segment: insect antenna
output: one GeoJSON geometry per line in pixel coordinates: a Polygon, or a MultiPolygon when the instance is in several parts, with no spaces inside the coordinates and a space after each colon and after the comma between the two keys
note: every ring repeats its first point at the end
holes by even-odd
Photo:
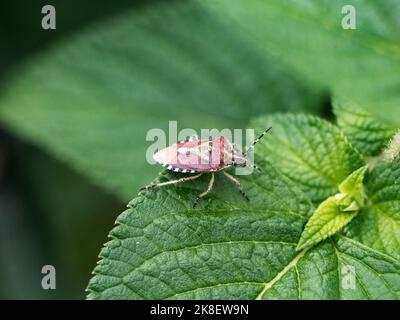
{"type": "Polygon", "coordinates": [[[243,153],[243,156],[246,156],[250,150],[254,148],[255,145],[262,139],[265,134],[269,132],[272,128],[273,127],[270,127],[266,129],[253,143],[246,151],[247,152],[243,153]]]}

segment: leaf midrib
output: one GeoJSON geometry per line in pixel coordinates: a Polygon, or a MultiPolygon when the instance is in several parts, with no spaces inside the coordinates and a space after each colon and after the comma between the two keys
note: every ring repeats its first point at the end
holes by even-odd
{"type": "Polygon", "coordinates": [[[304,249],[298,254],[280,271],[273,279],[266,283],[264,283],[264,287],[262,290],[256,298],[256,300],[261,300],[262,298],[269,289],[273,287],[274,284],[278,281],[290,270],[297,265],[297,264],[309,249],[309,248],[305,249],[304,249]]]}
{"type": "MultiPolygon", "coordinates": [[[[222,241],[206,243],[199,244],[191,246],[187,246],[175,249],[165,250],[158,252],[152,256],[147,258],[137,266],[133,266],[129,261],[121,261],[133,267],[125,275],[117,276],[113,275],[112,277],[117,278],[121,280],[120,282],[112,286],[115,287],[122,284],[131,291],[140,296],[137,292],[133,290],[124,282],[123,278],[127,276],[147,263],[160,255],[172,253],[199,248],[206,246],[224,245],[235,244],[247,243],[254,244],[279,244],[291,246],[295,247],[296,243],[268,240],[264,241],[260,240],[239,240],[235,241],[222,241]]],[[[126,247],[121,244],[121,248],[125,249],[135,254],[136,254],[133,250],[128,247],[126,247]]],[[[239,281],[233,282],[225,283],[225,285],[232,284],[238,284],[243,283],[239,281]]],[[[255,284],[263,285],[263,282],[249,282],[255,284]]],[[[189,291],[194,291],[202,288],[196,288],[188,290],[189,291]]],[[[208,287],[212,287],[220,285],[220,284],[206,286],[208,287]]],[[[166,299],[172,296],[168,296],[161,299],[166,299]]],[[[113,260],[108,257],[103,258],[113,260]]],[[[284,268],[280,273],[286,269],[284,268]]],[[[112,287],[108,287],[109,290],[112,287]]],[[[104,276],[109,276],[108,274],[104,276]]],[[[185,293],[186,291],[180,293],[185,293]]],[[[96,272],[94,273],[101,274],[96,272]]],[[[248,282],[250,281],[243,281],[248,282]]]]}

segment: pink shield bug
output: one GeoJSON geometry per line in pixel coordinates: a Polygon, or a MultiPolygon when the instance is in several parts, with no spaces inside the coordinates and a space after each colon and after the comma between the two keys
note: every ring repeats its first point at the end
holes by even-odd
{"type": "MultiPolygon", "coordinates": [[[[179,179],[145,186],[140,190],[154,188],[191,181],[197,179],[206,173],[210,173],[211,177],[207,189],[196,198],[193,205],[194,208],[200,199],[208,194],[212,189],[214,182],[214,173],[220,171],[231,181],[236,185],[243,196],[249,200],[240,182],[233,176],[223,170],[233,167],[245,167],[249,165],[246,156],[255,145],[271,128],[271,127],[263,132],[243,154],[237,147],[224,137],[220,137],[212,139],[201,140],[194,136],[184,141],[179,142],[169,147],[162,149],[155,153],[153,157],[155,161],[171,171],[187,174],[194,174],[179,179]]],[[[254,164],[254,168],[258,169],[254,164]]]]}

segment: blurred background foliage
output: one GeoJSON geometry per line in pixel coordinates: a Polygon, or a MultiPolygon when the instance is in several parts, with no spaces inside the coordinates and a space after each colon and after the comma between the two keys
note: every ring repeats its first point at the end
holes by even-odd
{"type": "Polygon", "coordinates": [[[84,298],[84,291],[102,245],[116,217],[141,186],[151,181],[160,169],[145,162],[145,152],[150,143],[145,141],[146,133],[151,128],[167,128],[169,120],[177,120],[180,128],[243,128],[257,115],[288,111],[314,113],[333,120],[330,99],[330,92],[352,94],[372,111],[377,108],[389,120],[398,119],[387,112],[398,114],[399,91],[398,34],[398,23],[393,14],[396,0],[354,2],[361,6],[359,20],[362,32],[343,32],[340,24],[341,6],[348,1],[254,1],[250,4],[241,0],[199,1],[60,1],[5,1],[0,2],[0,298],[84,298]],[[57,291],[41,290],[41,267],[48,263],[57,268],[57,291]],[[54,4],[57,14],[57,30],[41,30],[41,7],[46,4],[54,4]]]}
{"type": "MultiPolygon", "coordinates": [[[[85,297],[84,291],[92,269],[96,262],[99,248],[107,240],[106,236],[115,219],[115,215],[125,207],[124,201],[95,185],[68,165],[57,159],[52,155],[17,137],[7,129],[0,125],[0,299],[58,299],[63,298],[80,299],[85,297]],[[57,272],[57,290],[46,291],[41,288],[42,266],[48,264],[55,265],[57,272]]],[[[6,0],[0,2],[0,88],[4,87],[11,76],[20,65],[43,52],[56,42],[68,37],[93,24],[116,15],[130,8],[139,10],[144,4],[149,5],[149,1],[129,1],[122,0],[117,2],[103,1],[46,1],[6,0]],[[57,30],[45,31],[40,26],[42,17],[41,8],[48,3],[54,5],[57,13],[57,30]]]]}

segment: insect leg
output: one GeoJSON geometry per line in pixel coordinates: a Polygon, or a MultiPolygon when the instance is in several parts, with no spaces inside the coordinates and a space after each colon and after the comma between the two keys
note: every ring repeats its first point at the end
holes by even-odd
{"type": "Polygon", "coordinates": [[[165,182],[155,184],[151,184],[143,187],[139,190],[145,190],[160,187],[167,185],[169,185],[181,183],[197,179],[198,178],[203,175],[203,173],[199,173],[199,174],[192,176],[182,178],[165,182]]]}
{"type": "Polygon", "coordinates": [[[197,205],[200,199],[208,194],[212,189],[214,182],[215,178],[214,173],[211,173],[211,178],[208,185],[207,190],[200,194],[195,200],[193,204],[193,208],[197,205]]]}
{"type": "Polygon", "coordinates": [[[231,175],[224,171],[222,171],[225,176],[230,180],[235,183],[238,188],[240,192],[248,201],[250,200],[246,193],[245,192],[242,185],[241,184],[235,177],[231,175]]]}

